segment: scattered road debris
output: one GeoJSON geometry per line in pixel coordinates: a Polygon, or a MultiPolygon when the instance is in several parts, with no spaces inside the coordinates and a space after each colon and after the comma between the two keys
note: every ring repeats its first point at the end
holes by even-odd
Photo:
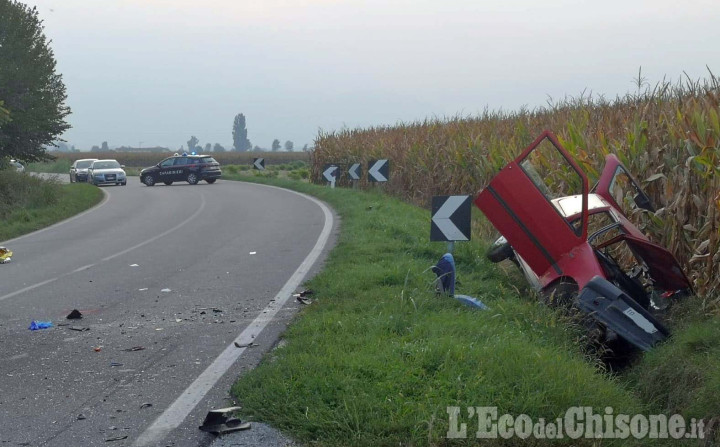
{"type": "Polygon", "coordinates": [[[89,327],[71,326],[67,328],[70,330],[77,331],[89,331],[90,329],[89,327]]]}
{"type": "Polygon", "coordinates": [[[249,343],[241,344],[237,342],[234,342],[234,346],[238,348],[241,348],[256,347],[260,345],[256,343],[249,343]]]}
{"type": "Polygon", "coordinates": [[[161,289],[161,292],[167,293],[171,292],[171,289],[167,288],[163,288],[165,289],[161,289]]]}
{"type": "Polygon", "coordinates": [[[145,347],[141,346],[134,346],[134,347],[123,349],[123,351],[130,352],[140,351],[145,349],[145,347]]]}
{"type": "Polygon", "coordinates": [[[93,350],[96,352],[100,352],[102,350],[102,346],[96,346],[98,347],[94,347],[93,350]]]}
{"type": "Polygon", "coordinates": [[[30,325],[28,329],[32,331],[50,328],[54,327],[53,326],[52,322],[45,322],[32,320],[30,325]]]}
{"type": "Polygon", "coordinates": [[[140,409],[151,407],[154,405],[151,403],[144,403],[140,405],[140,409]]]}
{"type": "Polygon", "coordinates": [[[119,436],[105,439],[106,442],[111,442],[116,441],[123,440],[128,438],[128,435],[122,435],[124,436],[119,436]]]}
{"type": "Polygon", "coordinates": [[[79,310],[75,309],[74,308],[66,317],[66,319],[80,319],[84,316],[83,315],[79,310]]]}
{"type": "Polygon", "coordinates": [[[115,362],[111,362],[110,365],[110,367],[124,366],[123,365],[122,363],[115,362]]]}
{"type": "Polygon", "coordinates": [[[86,416],[84,414],[80,413],[79,415],[78,413],[77,420],[85,420],[86,418],[86,416]]]}
{"type": "Polygon", "coordinates": [[[314,293],[314,291],[310,289],[307,289],[292,295],[294,297],[302,304],[307,305],[312,303],[312,300],[305,298],[306,296],[315,294],[314,293]]]}
{"type": "Polygon", "coordinates": [[[5,247],[0,247],[0,264],[2,264],[10,262],[13,254],[13,252],[5,247]]]}
{"type": "Polygon", "coordinates": [[[138,289],[138,291],[145,291],[149,289],[147,288],[142,288],[138,289]]]}
{"type": "Polygon", "coordinates": [[[254,255],[258,252],[254,251],[253,252],[249,252],[249,255],[254,255]]]}
{"type": "Polygon", "coordinates": [[[132,264],[128,266],[132,267],[139,267],[139,265],[137,264],[132,264]]]}
{"type": "Polygon", "coordinates": [[[200,430],[218,435],[237,431],[250,429],[251,425],[247,422],[243,423],[240,419],[234,417],[230,414],[240,409],[242,407],[229,407],[227,408],[212,410],[208,412],[201,426],[198,426],[200,430]]]}

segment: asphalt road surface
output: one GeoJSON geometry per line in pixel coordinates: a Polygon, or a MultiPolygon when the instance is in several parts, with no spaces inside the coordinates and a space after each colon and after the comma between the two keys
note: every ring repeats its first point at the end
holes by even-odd
{"type": "Polygon", "coordinates": [[[14,251],[13,261],[0,267],[0,446],[204,446],[215,438],[197,429],[208,410],[233,405],[228,396],[229,388],[238,375],[256,365],[262,354],[272,348],[299,304],[289,296],[318,268],[333,239],[333,214],[316,199],[272,187],[228,181],[191,186],[183,183],[145,187],[133,176],[127,186],[102,187],[108,195],[100,205],[72,219],[36,233],[1,243],[14,251]],[[31,321],[52,321],[54,328],[35,331],[28,330],[31,321]],[[84,315],[79,321],[64,318],[75,308],[84,315]]]}

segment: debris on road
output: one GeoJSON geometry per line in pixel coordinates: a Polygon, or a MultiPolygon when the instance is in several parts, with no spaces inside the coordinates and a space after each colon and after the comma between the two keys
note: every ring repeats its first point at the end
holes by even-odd
{"type": "Polygon", "coordinates": [[[154,405],[151,403],[144,403],[140,405],[140,409],[151,407],[154,405]]]}
{"type": "Polygon", "coordinates": [[[254,255],[258,252],[252,251],[254,252],[249,252],[249,255],[254,255]]]}
{"type": "Polygon", "coordinates": [[[250,423],[248,422],[243,423],[240,419],[231,416],[232,413],[240,409],[242,407],[230,407],[221,409],[210,410],[207,414],[202,424],[199,428],[200,430],[218,435],[237,431],[250,429],[251,427],[250,423]]]}
{"type": "Polygon", "coordinates": [[[96,352],[101,352],[102,348],[102,346],[96,346],[98,347],[94,347],[93,350],[96,352]]]}
{"type": "Polygon", "coordinates": [[[313,295],[314,291],[310,289],[308,289],[292,295],[298,300],[296,301],[300,302],[302,304],[307,305],[312,303],[312,300],[305,298],[308,295],[313,295]]]}
{"type": "Polygon", "coordinates": [[[89,327],[71,326],[67,328],[70,330],[77,331],[89,331],[90,329],[89,327]]]}
{"type": "Polygon", "coordinates": [[[66,317],[66,319],[80,319],[84,316],[83,315],[79,310],[75,309],[74,308],[66,317]]]}
{"type": "Polygon", "coordinates": [[[167,293],[171,292],[171,289],[167,288],[163,288],[165,289],[161,289],[161,292],[167,293]]]}
{"type": "Polygon", "coordinates": [[[11,261],[11,258],[13,254],[14,253],[5,247],[0,247],[0,264],[3,264],[11,261]]]}
{"type": "Polygon", "coordinates": [[[139,265],[137,264],[132,264],[128,266],[132,267],[139,267],[139,265]]]}
{"type": "Polygon", "coordinates": [[[145,347],[141,346],[134,346],[134,347],[123,349],[123,351],[130,352],[140,351],[145,349],[145,347]]]}
{"type": "Polygon", "coordinates": [[[50,328],[54,327],[52,322],[45,322],[32,320],[30,325],[28,329],[32,331],[50,328]]]}
{"type": "Polygon", "coordinates": [[[106,439],[104,440],[107,442],[111,442],[116,441],[123,440],[128,438],[128,435],[122,435],[124,436],[119,436],[106,439]]]}
{"type": "Polygon", "coordinates": [[[256,347],[260,345],[256,343],[249,343],[241,344],[237,342],[234,342],[234,346],[238,348],[241,348],[256,347]]]}
{"type": "Polygon", "coordinates": [[[111,362],[110,365],[110,367],[124,366],[123,365],[122,363],[115,362],[111,362]]]}
{"type": "Polygon", "coordinates": [[[77,420],[85,420],[86,418],[86,416],[84,414],[80,413],[79,415],[78,413],[77,420]]]}
{"type": "Polygon", "coordinates": [[[147,288],[142,288],[138,289],[138,291],[145,291],[149,289],[147,288]]]}

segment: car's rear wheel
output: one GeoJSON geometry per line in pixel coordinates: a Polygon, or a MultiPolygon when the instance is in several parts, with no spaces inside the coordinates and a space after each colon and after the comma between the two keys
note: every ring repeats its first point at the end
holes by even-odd
{"type": "Polygon", "coordinates": [[[169,186],[173,184],[173,181],[165,181],[163,182],[164,184],[169,186]]]}
{"type": "Polygon", "coordinates": [[[198,183],[198,178],[197,174],[193,173],[189,173],[187,177],[187,181],[189,184],[194,185],[198,183]]]}
{"type": "Polygon", "coordinates": [[[204,180],[209,184],[211,184],[215,183],[216,179],[212,178],[213,179],[208,179],[204,180]]]}
{"type": "Polygon", "coordinates": [[[501,237],[492,244],[486,253],[487,259],[494,263],[498,263],[513,256],[513,250],[509,243],[505,239],[504,237],[501,237]]]}
{"type": "Polygon", "coordinates": [[[152,175],[148,175],[144,177],[143,182],[146,186],[152,186],[155,184],[155,180],[153,176],[152,175]]]}

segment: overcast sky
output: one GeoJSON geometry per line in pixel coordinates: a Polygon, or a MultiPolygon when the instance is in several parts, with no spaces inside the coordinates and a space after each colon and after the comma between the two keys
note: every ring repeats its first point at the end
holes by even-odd
{"type": "Polygon", "coordinates": [[[675,81],[686,73],[693,78],[707,77],[706,65],[720,76],[720,0],[574,0],[362,0],[38,0],[25,2],[38,8],[68,90],[72,129],[63,137],[83,151],[106,140],[110,146],[166,146],[176,150],[195,134],[202,144],[218,142],[230,148],[233,117],[244,112],[251,144],[269,148],[273,139],[294,141],[296,149],[313,142],[320,128],[327,131],[415,121],[430,117],[479,114],[484,108],[509,110],[544,105],[549,97],[577,96],[584,90],[612,98],[631,90],[639,68],[652,84],[666,76],[675,81]]]}

